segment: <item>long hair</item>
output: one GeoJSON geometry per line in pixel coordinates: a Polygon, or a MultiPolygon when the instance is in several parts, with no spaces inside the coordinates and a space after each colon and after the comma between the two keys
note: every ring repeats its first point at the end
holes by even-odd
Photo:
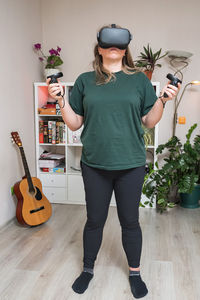
{"type": "MultiPolygon", "coordinates": [[[[98,85],[105,84],[111,81],[116,79],[115,74],[104,68],[103,64],[103,60],[101,55],[99,54],[98,49],[99,45],[97,43],[94,48],[94,56],[93,67],[96,74],[96,84],[98,85]]],[[[135,66],[131,55],[129,47],[127,47],[125,54],[125,55],[122,59],[122,71],[127,74],[132,74],[139,71],[135,66]]],[[[111,28],[111,25],[107,25],[109,26],[103,26],[99,31],[104,28],[111,28]]],[[[118,25],[116,25],[116,28],[122,28],[118,25]]]]}

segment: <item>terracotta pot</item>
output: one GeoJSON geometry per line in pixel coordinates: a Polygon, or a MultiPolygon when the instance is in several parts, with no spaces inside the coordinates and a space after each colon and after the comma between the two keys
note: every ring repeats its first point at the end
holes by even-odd
{"type": "Polygon", "coordinates": [[[145,74],[148,78],[150,81],[152,79],[152,75],[153,71],[151,70],[147,70],[143,72],[145,73],[145,74]]]}

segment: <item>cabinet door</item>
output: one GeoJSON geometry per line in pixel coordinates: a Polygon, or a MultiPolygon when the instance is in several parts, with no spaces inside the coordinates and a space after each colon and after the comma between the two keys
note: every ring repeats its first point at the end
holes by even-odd
{"type": "Polygon", "coordinates": [[[85,194],[83,180],[81,175],[77,175],[73,174],[74,175],[69,174],[71,175],[67,175],[68,179],[68,185],[67,183],[68,189],[68,200],[67,202],[71,204],[85,204],[85,194]]]}
{"type": "Polygon", "coordinates": [[[52,174],[40,174],[40,178],[42,182],[43,186],[49,187],[53,186],[51,187],[65,187],[66,185],[66,177],[65,175],[55,174],[56,175],[52,174]]]}
{"type": "Polygon", "coordinates": [[[67,203],[66,190],[66,188],[47,187],[43,187],[43,192],[44,194],[51,203],[67,203]]]}

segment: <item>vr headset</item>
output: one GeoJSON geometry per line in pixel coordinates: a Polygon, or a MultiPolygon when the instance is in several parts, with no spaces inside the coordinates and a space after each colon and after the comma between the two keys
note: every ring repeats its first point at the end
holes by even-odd
{"type": "Polygon", "coordinates": [[[124,28],[116,28],[116,24],[112,24],[111,27],[112,28],[106,27],[100,30],[101,31],[97,33],[97,38],[98,44],[101,48],[105,48],[115,47],[121,49],[126,49],[132,39],[132,36],[128,29],[124,28]]]}

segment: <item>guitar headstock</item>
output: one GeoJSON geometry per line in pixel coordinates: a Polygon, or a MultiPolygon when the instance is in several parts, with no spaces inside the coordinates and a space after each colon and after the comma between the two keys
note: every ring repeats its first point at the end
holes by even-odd
{"type": "Polygon", "coordinates": [[[18,147],[21,147],[22,145],[21,139],[20,138],[18,132],[11,132],[12,139],[18,147]]]}

